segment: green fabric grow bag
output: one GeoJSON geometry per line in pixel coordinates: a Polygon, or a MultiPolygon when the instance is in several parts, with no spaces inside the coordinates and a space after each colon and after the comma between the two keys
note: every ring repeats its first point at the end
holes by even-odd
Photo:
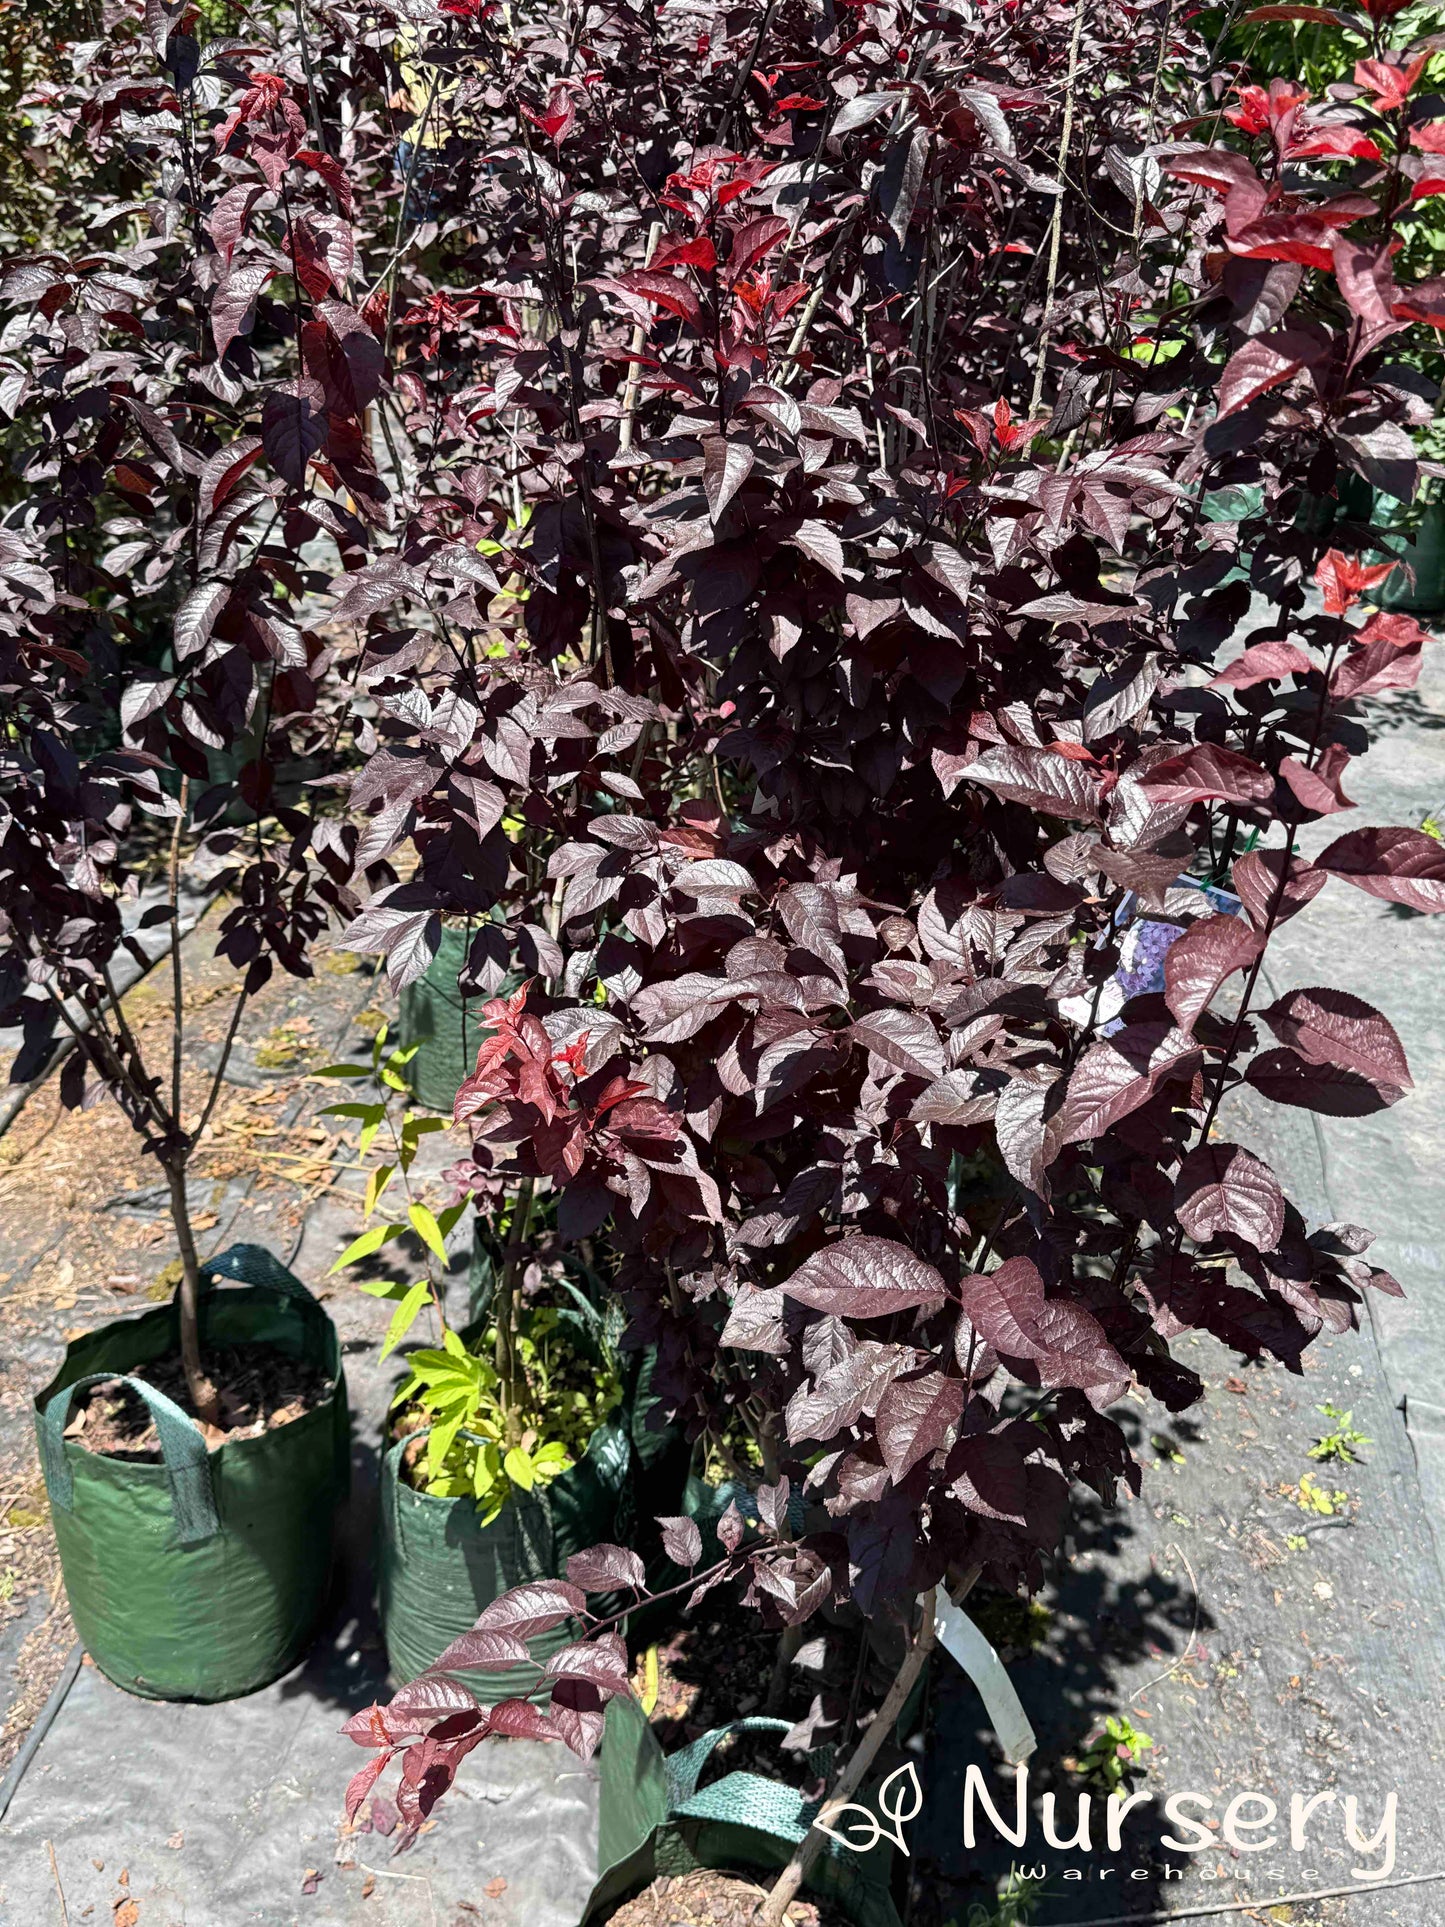
{"type": "MultiPolygon", "coordinates": [[[[1425,615],[1445,612],[1445,503],[1425,506],[1413,536],[1400,530],[1390,545],[1402,564],[1414,571],[1413,586],[1403,567],[1397,567],[1369,598],[1383,609],[1425,615]]],[[[1376,523],[1387,533],[1391,533],[1391,522],[1377,514],[1376,523]]]]}
{"type": "MultiPolygon", "coordinates": [[[[629,1477],[630,1449],[625,1428],[611,1421],[598,1429],[581,1459],[539,1494],[512,1498],[491,1525],[483,1525],[472,1498],[440,1498],[417,1491],[401,1476],[400,1459],[408,1439],[401,1439],[385,1453],[382,1465],[378,1576],[380,1613],[392,1673],[399,1682],[409,1681],[431,1664],[454,1639],[471,1628],[485,1606],[511,1587],[540,1578],[563,1576],[569,1556],[600,1541],[614,1540],[618,1511],[629,1477]]],[[[509,1672],[466,1675],[470,1687],[487,1703],[530,1691],[536,1674],[519,1668],[509,1672]]],[[[566,1626],[531,1642],[532,1653],[544,1659],[575,1636],[566,1626]]]]}
{"type": "MultiPolygon", "coordinates": [[[[795,1789],[753,1773],[733,1771],[701,1790],[698,1783],[707,1760],[723,1738],[734,1732],[786,1733],[790,1722],[756,1717],[714,1729],[679,1752],[666,1758],[639,1704],[631,1695],[609,1701],[599,1767],[599,1875],[580,1924],[589,1927],[606,1909],[662,1876],[677,1876],[700,1867],[773,1870],[783,1867],[809,1830],[815,1810],[795,1789]]],[[[859,1927],[901,1927],[889,1892],[892,1852],[884,1843],[861,1855],[828,1840],[805,1889],[836,1904],[859,1927]]]]}
{"type": "MultiPolygon", "coordinates": [[[[457,985],[475,931],[443,927],[439,949],[424,974],[401,991],[398,1008],[398,1044],[416,1051],[403,1073],[421,1106],[450,1115],[458,1088],[475,1067],[477,1049],[490,1030],[480,1022],[479,1013],[486,997],[463,997],[457,985]]],[[[511,972],[497,994],[507,995],[521,983],[520,973],[511,972]]]]}
{"type": "Polygon", "coordinates": [[[118,1686],[145,1698],[214,1702],[264,1687],[296,1663],[310,1645],[330,1582],[335,1514],[349,1484],[349,1421],[338,1339],[332,1321],[301,1284],[263,1248],[238,1244],[206,1267],[206,1281],[241,1279],[243,1289],[205,1292],[200,1309],[201,1345],[269,1344],[328,1373],[334,1388],[324,1404],[260,1438],[230,1440],[209,1451],[197,1426],[173,1402],[129,1374],[178,1347],[178,1320],[173,1304],[88,1334],[69,1345],[59,1372],[35,1400],[37,1437],[68,1598],[79,1638],[99,1669],[118,1686]],[[94,1454],[63,1436],[76,1388],[99,1378],[125,1377],[152,1410],[164,1463],[147,1465],[94,1454]]]}

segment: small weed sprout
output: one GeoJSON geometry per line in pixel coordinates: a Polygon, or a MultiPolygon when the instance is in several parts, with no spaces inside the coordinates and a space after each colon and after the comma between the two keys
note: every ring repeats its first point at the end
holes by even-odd
{"type": "Polygon", "coordinates": [[[1352,1426],[1353,1411],[1341,1411],[1332,1403],[1327,1402],[1316,1409],[1334,1424],[1334,1429],[1325,1433],[1308,1449],[1307,1457],[1323,1463],[1353,1464],[1361,1462],[1356,1448],[1374,1442],[1352,1426]]]}

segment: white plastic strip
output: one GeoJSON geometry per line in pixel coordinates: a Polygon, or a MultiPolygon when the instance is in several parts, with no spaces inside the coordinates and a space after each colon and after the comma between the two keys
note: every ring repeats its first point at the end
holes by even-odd
{"type": "Polygon", "coordinates": [[[1036,1750],[1037,1739],[1016,1691],[998,1655],[976,1625],[958,1606],[943,1597],[936,1613],[937,1639],[977,1686],[1007,1762],[1011,1765],[1021,1764],[1036,1750]]]}

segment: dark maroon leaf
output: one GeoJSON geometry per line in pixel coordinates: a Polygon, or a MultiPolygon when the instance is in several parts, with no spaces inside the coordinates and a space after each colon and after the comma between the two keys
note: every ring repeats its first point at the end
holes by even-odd
{"type": "Polygon", "coordinates": [[[567,1578],[570,1584],[586,1592],[604,1592],[627,1587],[640,1588],[646,1584],[646,1568],[639,1556],[629,1549],[610,1544],[599,1544],[572,1555],[567,1561],[567,1578]]]}
{"type": "Polygon", "coordinates": [[[1183,1160],[1175,1186],[1175,1206],[1179,1220],[1190,1237],[1202,1243],[1222,1234],[1236,1237],[1262,1251],[1274,1249],[1285,1227],[1285,1204],[1281,1188],[1268,1167],[1235,1144],[1212,1142],[1198,1146],[1183,1160]]]}
{"type": "Polygon", "coordinates": [[[962,1282],[964,1309],[978,1332],[1004,1359],[1034,1366],[1044,1386],[1078,1386],[1100,1409],[1124,1394],[1131,1374],[1090,1312],[1074,1302],[1046,1298],[1041,1274],[1031,1260],[1021,1257],[1008,1260],[991,1273],[971,1275],[962,1282]]]}
{"type": "Polygon", "coordinates": [[[1280,774],[1304,809],[1319,814],[1332,814],[1354,807],[1354,802],[1343,791],[1342,778],[1350,760],[1348,752],[1341,745],[1331,745],[1321,755],[1313,768],[1293,757],[1284,758],[1280,766],[1280,774]]]}
{"type": "Polygon", "coordinates": [[[762,1484],[757,1488],[756,1501],[760,1518],[765,1526],[775,1535],[785,1535],[788,1528],[790,1483],[784,1476],[775,1484],[762,1484]]]}
{"type": "Polygon", "coordinates": [[[894,1380],[884,1393],[877,1410],[876,1433],[884,1461],[895,1482],[900,1482],[914,1465],[933,1454],[946,1442],[962,1415],[966,1388],[963,1379],[946,1377],[941,1371],[929,1369],[921,1374],[894,1380]]]}
{"type": "Polygon", "coordinates": [[[1191,1037],[1181,1029],[1152,1025],[1126,1030],[1088,1048],[1073,1071],[1057,1121],[1057,1136],[1061,1145],[1096,1137],[1145,1104],[1163,1079],[1189,1076],[1198,1065],[1200,1054],[1191,1037]]]}
{"type": "Polygon", "coordinates": [[[791,1396],[785,1411],[788,1440],[795,1444],[809,1439],[832,1440],[841,1431],[854,1425],[865,1411],[875,1411],[884,1391],[907,1361],[900,1349],[866,1341],[835,1363],[818,1372],[812,1383],[801,1386],[791,1396]]]}
{"type": "Polygon", "coordinates": [[[719,1541],[726,1553],[731,1554],[737,1551],[745,1536],[746,1525],[735,1501],[732,1501],[716,1525],[715,1530],[719,1541]]]}
{"type": "Polygon", "coordinates": [[[1328,349],[1328,338],[1321,332],[1286,327],[1253,337],[1233,354],[1226,366],[1216,389],[1220,419],[1230,416],[1322,359],[1328,349]]]}
{"type": "Polygon", "coordinates": [[[1252,964],[1263,948],[1260,936],[1242,919],[1224,913],[1196,921],[1170,947],[1165,958],[1166,997],[1170,1010],[1182,1030],[1190,1031],[1228,977],[1252,964]]]}
{"type": "Polygon", "coordinates": [[[786,219],[775,216],[761,216],[745,223],[733,233],[726,269],[729,279],[735,281],[745,274],[790,233],[790,224],[786,219]]]}
{"type": "Polygon", "coordinates": [[[1276,924],[1282,922],[1303,908],[1318,894],[1328,880],[1328,872],[1293,856],[1286,860],[1279,851],[1256,852],[1236,860],[1232,872],[1234,887],[1255,927],[1262,931],[1273,912],[1276,924]]]}
{"type": "Polygon", "coordinates": [[[545,1666],[545,1677],[552,1679],[571,1678],[586,1680],[606,1696],[630,1691],[630,1670],[625,1642],[615,1633],[603,1633],[594,1639],[569,1645],[550,1656],[545,1666]]]}
{"type": "Polygon", "coordinates": [[[1152,766],[1140,780],[1141,787],[1152,801],[1189,804],[1216,799],[1244,806],[1268,801],[1273,793],[1273,782],[1266,770],[1237,752],[1205,743],[1152,766]]]}
{"type": "Polygon", "coordinates": [[[948,1457],[946,1471],[951,1483],[948,1489],[968,1510],[993,1519],[1022,1523],[1026,1517],[1028,1486],[1026,1465],[1015,1446],[1003,1436],[987,1433],[961,1438],[948,1457]]]}
{"type": "Polygon", "coordinates": [[[509,1698],[498,1702],[488,1711],[488,1730],[506,1737],[523,1738],[539,1741],[551,1741],[558,1737],[558,1726],[536,1705],[527,1699],[509,1698]]]}
{"type": "Polygon", "coordinates": [[[211,303],[211,322],[217,357],[223,357],[232,341],[250,331],[254,318],[254,302],[274,276],[275,268],[258,264],[248,264],[232,268],[211,303]]]}
{"type": "Polygon", "coordinates": [[[1291,990],[1260,1014],[1280,1041],[1311,1062],[1332,1065],[1360,1074],[1392,1097],[1412,1087],[1405,1052],[1392,1025],[1369,1004],[1345,992],[1329,988],[1291,990]]]}
{"type": "Polygon", "coordinates": [[[201,471],[197,487],[197,512],[203,522],[224,504],[247,471],[259,460],[262,453],[262,438],[247,436],[231,441],[207,459],[201,471]]]}
{"type": "Polygon", "coordinates": [[[1052,815],[1090,822],[1098,820],[1103,791],[1102,771],[1049,749],[1010,745],[988,750],[967,766],[963,780],[984,785],[1001,797],[1034,807],[1052,815]]]}
{"type": "Polygon", "coordinates": [[[1342,878],[1369,894],[1428,914],[1445,910],[1445,847],[1422,831],[1404,828],[1368,828],[1350,832],[1334,841],[1315,861],[1319,870],[1342,878]]]}
{"type": "Polygon", "coordinates": [[[1292,1050],[1285,1048],[1258,1053],[1247,1067],[1246,1078],[1253,1087],[1276,1103],[1309,1109],[1325,1115],[1349,1117],[1372,1115],[1396,1100],[1403,1092],[1379,1086],[1362,1076],[1333,1064],[1311,1062],[1292,1050]]]}
{"type": "Polygon", "coordinates": [[[1368,631],[1363,633],[1361,646],[1352,649],[1339,663],[1330,679],[1329,692],[1332,700],[1339,701],[1379,694],[1390,689],[1414,689],[1422,669],[1424,633],[1417,630],[1404,644],[1388,632],[1370,636],[1368,631]]]}
{"type": "Polygon", "coordinates": [[[997,1093],[980,1086],[977,1073],[969,1071],[953,1071],[936,1080],[913,1101],[909,1115],[917,1123],[936,1123],[960,1127],[985,1121],[994,1114],[997,1106],[997,1093]]]}
{"type": "Polygon", "coordinates": [[[1213,677],[1209,686],[1242,689],[1252,687],[1265,680],[1278,680],[1291,675],[1302,678],[1312,672],[1314,665],[1308,655],[1295,645],[1280,641],[1267,641],[1250,646],[1213,677]]]}
{"type": "Polygon", "coordinates": [[[779,1290],[761,1290],[746,1284],[740,1288],[718,1342],[741,1349],[768,1352],[780,1356],[787,1355],[788,1343],[783,1323],[783,1292],[779,1290]]]}
{"type": "Polygon", "coordinates": [[[586,1606],[586,1594],[576,1585],[553,1580],[535,1582],[511,1589],[486,1606],[476,1622],[476,1630],[502,1632],[523,1641],[559,1626],[570,1617],[584,1613],[586,1606]]]}
{"type": "Polygon", "coordinates": [[[218,618],[230,601],[233,586],[226,580],[209,580],[197,584],[186,596],[176,611],[173,628],[175,654],[178,661],[183,661],[200,652],[209,640],[218,618]]]}
{"type": "Polygon", "coordinates": [[[585,1679],[566,1677],[556,1681],[552,1689],[549,1716],[555,1734],[583,1761],[591,1760],[600,1744],[605,1727],[604,1698],[595,1686],[585,1679]]]}
{"type": "Polygon", "coordinates": [[[388,1703],[386,1710],[391,1719],[425,1723],[460,1713],[477,1713],[478,1703],[474,1694],[457,1680],[427,1672],[400,1688],[388,1703]]]}
{"type": "Polygon", "coordinates": [[[530,1656],[524,1640],[509,1632],[471,1630],[461,1635],[448,1646],[432,1664],[432,1670],[440,1672],[482,1670],[504,1670],[516,1665],[528,1663],[530,1656]]]}
{"type": "Polygon", "coordinates": [[[704,483],[710,514],[715,523],[719,520],[753,468],[755,457],[754,449],[744,442],[715,435],[704,442],[704,483]]]}
{"type": "Polygon", "coordinates": [[[326,445],[327,422],[308,396],[283,390],[268,395],[262,414],[262,442],[267,457],[280,476],[294,487],[301,487],[310,457],[326,445]]]}
{"type": "Polygon", "coordinates": [[[701,1558],[703,1548],[700,1529],[694,1519],[686,1516],[659,1518],[664,1552],[675,1565],[691,1570],[701,1558]]]}
{"type": "Polygon", "coordinates": [[[933,1024],[919,1012],[895,1008],[878,1011],[856,1021],[850,1028],[850,1037],[891,1068],[913,1076],[934,1080],[942,1076],[945,1066],[944,1050],[933,1024]]]}
{"type": "Polygon", "coordinates": [[[859,1318],[877,1317],[941,1300],[946,1293],[939,1273],[900,1243],[870,1235],[852,1234],[814,1254],[782,1286],[788,1296],[822,1311],[859,1318]]]}
{"type": "Polygon", "coordinates": [[[380,393],[385,371],[385,350],[360,315],[343,301],[325,298],[317,303],[316,311],[335,339],[341,351],[353,411],[359,413],[376,400],[380,393]]]}

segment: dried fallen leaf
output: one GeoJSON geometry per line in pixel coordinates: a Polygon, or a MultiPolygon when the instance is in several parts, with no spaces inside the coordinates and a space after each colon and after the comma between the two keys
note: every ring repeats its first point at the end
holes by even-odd
{"type": "Polygon", "coordinates": [[[126,1897],[114,1903],[113,1920],[113,1927],[135,1927],[139,1919],[139,1907],[134,1899],[126,1897]]]}
{"type": "Polygon", "coordinates": [[[361,1890],[361,1898],[368,1899],[374,1894],[376,1886],[376,1880],[374,1875],[368,1873],[365,1878],[361,1890]]]}
{"type": "Polygon", "coordinates": [[[487,1882],[483,1890],[486,1897],[492,1899],[497,1899],[507,1890],[508,1884],[505,1878],[498,1876],[487,1882]]]}
{"type": "Polygon", "coordinates": [[[308,1868],[305,1872],[300,1892],[304,1895],[313,1895],[318,1892],[322,1874],[316,1868],[308,1868]]]}

